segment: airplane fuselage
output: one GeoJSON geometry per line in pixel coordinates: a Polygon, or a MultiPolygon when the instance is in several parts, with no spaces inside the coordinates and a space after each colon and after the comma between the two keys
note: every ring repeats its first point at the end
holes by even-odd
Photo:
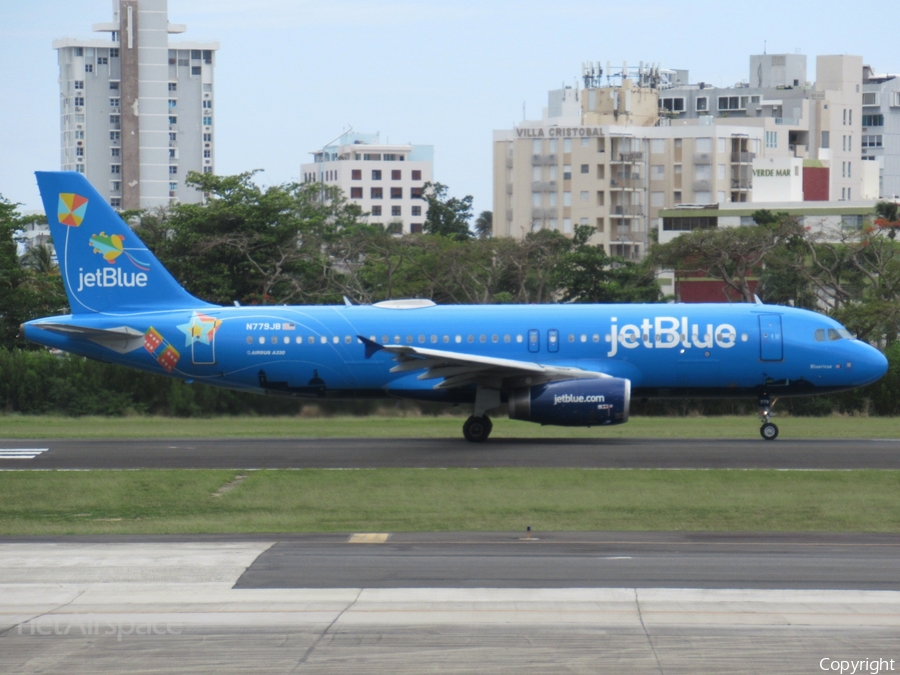
{"type": "Polygon", "coordinates": [[[381,344],[398,345],[584,369],[631,380],[633,397],[797,395],[832,392],[879,378],[884,356],[866,344],[850,338],[839,324],[819,314],[793,308],[758,305],[666,305],[541,305],[429,306],[396,310],[377,306],[285,306],[235,307],[54,317],[29,323],[25,334],[29,340],[89,357],[212,385],[288,396],[369,397],[397,396],[436,401],[472,401],[475,389],[434,389],[435,381],[419,379],[421,372],[391,373],[394,362],[387,351],[367,357],[359,335],[381,344]],[[115,350],[80,336],[41,329],[42,323],[58,326],[67,322],[103,330],[132,329],[130,349],[115,350]]]}

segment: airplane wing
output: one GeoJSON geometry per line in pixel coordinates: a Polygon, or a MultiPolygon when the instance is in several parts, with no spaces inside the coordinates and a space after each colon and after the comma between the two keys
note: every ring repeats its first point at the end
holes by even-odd
{"type": "Polygon", "coordinates": [[[605,378],[610,376],[602,373],[570,367],[542,365],[538,363],[401,345],[383,345],[358,335],[365,346],[367,359],[382,349],[392,354],[399,365],[392,367],[391,372],[406,372],[426,370],[417,378],[421,380],[442,379],[433,389],[449,389],[475,384],[494,389],[505,389],[526,387],[553,381],[593,378],[605,378]]]}

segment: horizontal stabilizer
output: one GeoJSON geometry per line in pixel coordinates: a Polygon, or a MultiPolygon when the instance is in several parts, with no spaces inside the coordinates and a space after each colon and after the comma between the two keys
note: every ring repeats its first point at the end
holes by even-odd
{"type": "Polygon", "coordinates": [[[34,323],[34,327],[60,334],[77,339],[85,339],[122,354],[130,352],[144,345],[144,333],[132,328],[124,326],[108,329],[100,329],[68,324],[46,323],[34,323]]]}

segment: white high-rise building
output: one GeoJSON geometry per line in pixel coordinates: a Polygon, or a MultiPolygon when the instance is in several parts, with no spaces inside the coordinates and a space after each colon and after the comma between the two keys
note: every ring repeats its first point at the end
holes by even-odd
{"type": "Polygon", "coordinates": [[[367,217],[369,223],[383,225],[395,234],[421,232],[427,215],[427,203],[423,198],[423,185],[433,179],[433,145],[405,145],[381,143],[378,134],[348,132],[314,153],[314,162],[301,165],[303,182],[318,182],[340,187],[348,200],[359,205],[367,217]]]}
{"type": "Polygon", "coordinates": [[[169,35],[183,33],[187,26],[168,23],[167,0],[113,0],[113,20],[93,25],[94,32],[109,33],[109,39],[55,39],[60,69],[61,169],[82,172],[115,209],[144,209],[168,205],[172,201],[197,202],[203,197],[183,182],[188,171],[214,172],[214,88],[213,69],[218,42],[169,42],[169,35]]]}

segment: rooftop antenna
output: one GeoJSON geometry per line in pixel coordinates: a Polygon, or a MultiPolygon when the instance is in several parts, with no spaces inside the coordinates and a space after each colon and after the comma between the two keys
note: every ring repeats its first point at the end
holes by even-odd
{"type": "Polygon", "coordinates": [[[523,101],[522,108],[522,117],[523,123],[526,119],[526,103],[527,102],[523,101]]]}
{"type": "Polygon", "coordinates": [[[767,42],[768,41],[764,40],[764,55],[767,54],[767,42]]]}

